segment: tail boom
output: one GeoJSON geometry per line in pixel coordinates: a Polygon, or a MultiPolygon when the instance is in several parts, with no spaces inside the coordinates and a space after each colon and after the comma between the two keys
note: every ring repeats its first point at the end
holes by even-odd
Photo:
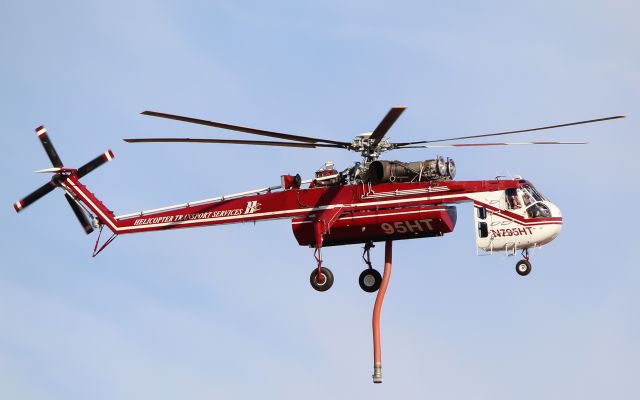
{"type": "Polygon", "coordinates": [[[70,176],[63,185],[74,194],[77,200],[81,201],[95,214],[99,221],[105,225],[115,234],[123,234],[191,227],[251,222],[272,219],[291,218],[306,214],[315,209],[311,207],[302,207],[296,195],[297,191],[287,191],[249,195],[233,199],[189,206],[162,212],[136,213],[130,217],[117,217],[80,182],[77,176],[70,176]],[[264,211],[263,207],[273,211],[264,211]]]}

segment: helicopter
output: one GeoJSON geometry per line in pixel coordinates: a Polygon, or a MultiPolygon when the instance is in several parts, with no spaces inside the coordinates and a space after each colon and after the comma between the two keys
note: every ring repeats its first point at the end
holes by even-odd
{"type": "Polygon", "coordinates": [[[108,150],[79,168],[65,167],[53,145],[45,126],[36,127],[36,133],[53,166],[36,172],[53,174],[50,181],[14,204],[15,211],[20,212],[56,188],[61,188],[71,208],[87,234],[100,230],[93,251],[94,258],[119,235],[171,229],[284,219],[291,220],[293,234],[299,245],[313,248],[314,264],[309,279],[312,288],[322,293],[333,287],[334,275],[323,263],[323,247],[363,244],[363,259],[367,266],[359,276],[359,285],[366,293],[378,292],[373,320],[374,342],[374,383],[382,382],[380,355],[379,326],[380,312],[390,273],[393,241],[444,236],[454,231],[457,218],[456,204],[473,203],[475,239],[478,250],[484,253],[505,252],[509,255],[523,254],[515,268],[520,277],[531,273],[530,250],[546,245],[559,235],[563,224],[562,212],[529,181],[520,177],[465,181],[456,181],[456,161],[442,156],[411,162],[379,159],[381,155],[392,150],[525,145],[582,145],[588,142],[547,141],[468,143],[442,143],[517,134],[625,118],[621,115],[526,129],[440,139],[395,143],[384,137],[407,107],[397,106],[391,108],[373,131],[358,135],[351,142],[289,134],[152,111],[143,111],[144,115],[263,136],[279,140],[254,140],[191,138],[123,138],[127,143],[207,143],[299,148],[334,148],[360,153],[361,160],[340,171],[329,161],[315,172],[313,178],[303,180],[299,173],[281,175],[279,185],[265,187],[157,208],[117,215],[103,204],[79,179],[114,158],[113,152],[108,150]],[[373,267],[369,252],[377,242],[385,242],[384,276],[373,267]],[[100,244],[103,227],[111,230],[111,236],[100,244]]]}

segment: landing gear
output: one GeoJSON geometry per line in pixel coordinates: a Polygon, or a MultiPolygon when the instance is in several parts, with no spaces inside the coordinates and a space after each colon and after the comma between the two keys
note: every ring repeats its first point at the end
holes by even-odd
{"type": "Polygon", "coordinates": [[[516,271],[520,276],[524,276],[528,275],[531,271],[532,268],[530,262],[526,260],[520,260],[516,265],[516,271]]]}
{"type": "Polygon", "coordinates": [[[313,288],[319,292],[323,292],[329,290],[332,286],[334,282],[334,277],[332,271],[325,267],[319,267],[312,270],[310,277],[310,283],[313,288]]]}
{"type": "Polygon", "coordinates": [[[316,248],[314,255],[318,266],[311,272],[310,279],[310,283],[313,288],[319,292],[323,292],[329,290],[332,286],[334,282],[334,277],[332,272],[327,268],[322,266],[322,261],[321,248],[316,248]]]}
{"type": "Polygon", "coordinates": [[[365,245],[363,255],[363,259],[368,266],[369,267],[362,272],[359,277],[359,284],[362,290],[366,292],[371,293],[376,292],[379,288],[382,281],[382,277],[380,273],[372,267],[372,264],[370,260],[370,249],[376,246],[371,242],[367,242],[365,245]]]}
{"type": "Polygon", "coordinates": [[[528,249],[524,249],[522,252],[524,259],[517,262],[516,267],[516,272],[521,276],[527,276],[531,271],[532,267],[530,262],[529,261],[528,249]]]}
{"type": "Polygon", "coordinates": [[[366,269],[360,274],[359,279],[359,284],[362,290],[366,292],[371,293],[376,292],[379,288],[382,281],[382,276],[377,270],[373,269],[366,269]]]}

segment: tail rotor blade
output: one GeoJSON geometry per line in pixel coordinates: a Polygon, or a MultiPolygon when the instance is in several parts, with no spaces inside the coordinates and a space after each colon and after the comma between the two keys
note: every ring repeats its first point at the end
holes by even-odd
{"type": "Polygon", "coordinates": [[[84,212],[81,206],[67,193],[65,193],[65,197],[78,220],[82,226],[86,234],[90,234],[94,230],[90,222],[84,212]]]}
{"type": "Polygon", "coordinates": [[[77,174],[78,178],[81,178],[91,172],[95,169],[114,158],[114,154],[111,150],[107,150],[102,154],[87,163],[79,168],[78,167],[77,174]]]}
{"type": "Polygon", "coordinates": [[[34,191],[18,202],[14,203],[14,209],[19,212],[44,196],[54,190],[57,186],[52,180],[34,191]]]}
{"type": "Polygon", "coordinates": [[[48,156],[51,162],[54,167],[62,167],[63,164],[50,139],[48,136],[46,128],[43,125],[35,129],[37,135],[42,144],[44,149],[48,156]]]}

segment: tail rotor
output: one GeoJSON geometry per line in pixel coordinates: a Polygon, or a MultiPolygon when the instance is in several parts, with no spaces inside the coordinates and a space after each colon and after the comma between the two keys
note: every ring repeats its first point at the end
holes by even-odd
{"type": "Polygon", "coordinates": [[[40,126],[35,130],[38,137],[54,168],[44,169],[36,172],[44,172],[53,173],[51,180],[22,199],[18,201],[13,205],[16,212],[20,212],[54,190],[55,188],[60,187],[65,191],[65,197],[75,215],[86,233],[90,234],[94,229],[88,215],[88,213],[82,205],[64,185],[68,177],[73,176],[81,178],[115,157],[110,149],[77,169],[63,167],[64,166],[50,139],[44,126],[40,126]]]}

